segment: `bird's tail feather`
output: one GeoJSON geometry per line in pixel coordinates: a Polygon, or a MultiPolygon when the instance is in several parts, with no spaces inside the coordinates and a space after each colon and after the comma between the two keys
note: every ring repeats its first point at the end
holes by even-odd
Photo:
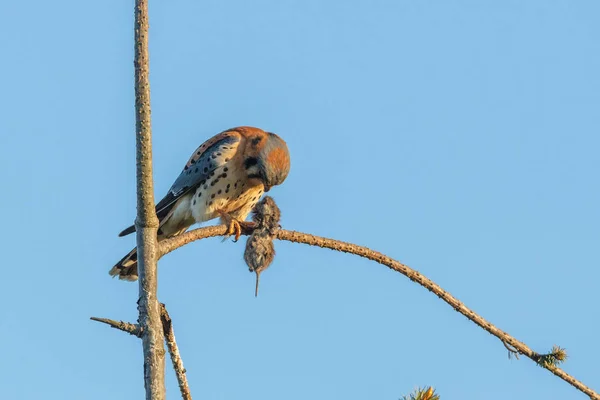
{"type": "MultiPolygon", "coordinates": [[[[177,198],[173,196],[173,195],[170,191],[156,206],[155,210],[161,225],[166,221],[171,214],[176,203],[177,198]]],[[[126,236],[136,231],[135,225],[131,225],[119,233],[119,237],[126,236]]]]}
{"type": "Polygon", "coordinates": [[[121,232],[120,232],[118,236],[121,237],[128,235],[136,231],[135,225],[132,225],[125,229],[121,232]]]}
{"type": "MultiPolygon", "coordinates": [[[[118,276],[120,280],[134,281],[138,279],[137,258],[137,248],[135,248],[119,261],[108,273],[113,277],[118,276]]],[[[189,226],[185,226],[181,229],[175,232],[171,232],[166,236],[162,231],[163,225],[167,223],[171,217],[175,209],[176,202],[174,202],[173,196],[170,192],[156,207],[157,212],[157,216],[159,220],[158,237],[158,241],[162,238],[174,236],[184,232],[189,226]]],[[[118,236],[126,236],[136,231],[135,225],[132,225],[121,232],[118,236]]]]}
{"type": "Polygon", "coordinates": [[[137,248],[134,248],[124,257],[117,263],[113,267],[109,272],[112,277],[118,276],[120,280],[134,281],[138,279],[137,260],[137,248]]]}

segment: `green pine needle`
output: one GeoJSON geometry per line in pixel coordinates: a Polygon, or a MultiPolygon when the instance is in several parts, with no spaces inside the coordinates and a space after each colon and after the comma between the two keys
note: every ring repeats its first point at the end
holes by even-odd
{"type": "Polygon", "coordinates": [[[537,362],[540,365],[547,368],[550,367],[556,367],[567,359],[567,354],[565,349],[558,346],[554,345],[550,353],[539,355],[537,362]]]}
{"type": "Polygon", "coordinates": [[[435,393],[434,387],[427,387],[423,388],[418,388],[411,394],[407,396],[403,396],[401,400],[440,400],[440,396],[435,393]]]}

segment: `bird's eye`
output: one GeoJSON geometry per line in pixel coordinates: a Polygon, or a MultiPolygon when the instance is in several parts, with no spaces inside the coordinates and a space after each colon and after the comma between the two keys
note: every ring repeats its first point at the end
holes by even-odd
{"type": "Polygon", "coordinates": [[[261,138],[262,137],[256,137],[254,138],[253,138],[251,142],[253,146],[256,146],[259,142],[260,144],[261,138]]]}
{"type": "Polygon", "coordinates": [[[248,169],[253,166],[254,166],[258,163],[258,159],[255,157],[249,157],[244,161],[244,165],[246,169],[248,169]]]}

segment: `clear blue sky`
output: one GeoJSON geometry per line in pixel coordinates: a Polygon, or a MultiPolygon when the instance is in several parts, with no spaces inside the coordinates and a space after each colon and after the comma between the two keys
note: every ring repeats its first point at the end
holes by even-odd
{"type": "MultiPolygon", "coordinates": [[[[278,133],[289,142],[293,167],[285,184],[271,191],[283,212],[282,226],[370,246],[418,269],[492,322],[542,353],[558,343],[570,354],[565,370],[600,391],[598,331],[600,160],[600,3],[596,1],[283,1],[151,0],[151,69],[156,195],[162,197],[195,147],[217,132],[239,125],[254,125],[278,133]]],[[[118,238],[117,233],[133,221],[135,215],[133,77],[133,1],[93,1],[5,1],[0,7],[0,179],[3,216],[0,338],[4,346],[0,366],[0,399],[120,399],[143,398],[141,346],[137,339],[88,320],[91,315],[136,321],[137,285],[108,278],[107,269],[134,245],[134,237],[118,238]]],[[[160,298],[170,310],[194,396],[199,399],[396,399],[420,385],[435,385],[443,399],[585,399],[584,395],[526,359],[509,360],[502,344],[418,285],[376,263],[320,249],[278,242],[276,262],[263,275],[259,298],[253,298],[254,277],[242,261],[243,245],[211,239],[183,248],[160,261],[160,298]]],[[[167,370],[169,399],[179,397],[171,366],[167,370]]]]}

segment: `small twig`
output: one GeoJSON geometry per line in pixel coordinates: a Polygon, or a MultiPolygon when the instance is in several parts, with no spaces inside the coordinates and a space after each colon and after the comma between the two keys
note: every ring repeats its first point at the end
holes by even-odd
{"type": "MultiPolygon", "coordinates": [[[[546,362],[542,355],[535,352],[525,344],[501,330],[467,307],[459,300],[444,290],[440,286],[417,271],[381,253],[372,250],[368,248],[350,243],[299,232],[284,230],[279,230],[276,234],[276,239],[321,247],[352,254],[375,261],[390,268],[402,274],[435,294],[457,311],[482,328],[502,341],[506,345],[511,346],[517,352],[524,355],[552,373],[595,400],[600,400],[600,396],[595,391],[556,366],[556,363],[546,362]]],[[[180,247],[197,240],[225,234],[227,227],[222,225],[196,229],[178,236],[159,242],[159,257],[169,253],[180,247]]],[[[244,230],[244,236],[250,233],[244,230]]]]}
{"type": "Polygon", "coordinates": [[[141,339],[142,334],[142,330],[139,325],[123,321],[117,321],[105,318],[92,317],[89,319],[106,324],[114,328],[128,333],[141,339]]]}
{"type": "Polygon", "coordinates": [[[508,356],[509,360],[514,354],[514,356],[517,360],[519,359],[519,355],[517,350],[513,348],[505,342],[503,341],[501,341],[505,347],[508,351],[508,356]]]}
{"type": "MultiPolygon", "coordinates": [[[[175,337],[171,319],[164,304],[160,302],[160,316],[166,344],[171,357],[172,362],[178,381],[183,400],[192,400],[192,398],[188,383],[184,366],[178,348],[175,337]]],[[[139,338],[142,338],[142,330],[139,325],[123,321],[118,321],[106,318],[92,317],[89,319],[106,324],[114,328],[128,333],[139,338]]]]}
{"type": "Polygon", "coordinates": [[[185,400],[192,400],[192,398],[186,375],[186,370],[184,367],[182,359],[178,349],[172,325],[172,321],[166,309],[165,305],[161,302],[160,307],[160,312],[164,335],[167,346],[177,378],[182,397],[185,400]]]}

